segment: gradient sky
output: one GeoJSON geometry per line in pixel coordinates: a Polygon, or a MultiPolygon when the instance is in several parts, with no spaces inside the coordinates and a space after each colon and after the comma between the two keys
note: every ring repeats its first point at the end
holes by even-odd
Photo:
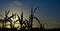
{"type": "Polygon", "coordinates": [[[27,16],[29,16],[32,5],[34,9],[36,7],[38,6],[38,8],[37,11],[35,12],[35,16],[38,17],[38,18],[40,20],[41,23],[47,23],[47,25],[51,28],[51,27],[57,28],[57,27],[60,27],[60,0],[0,0],[0,13],[4,15],[4,12],[5,10],[11,9],[11,12],[14,12],[18,14],[21,13],[22,9],[24,13],[24,18],[26,18],[27,16]],[[19,12],[19,13],[18,12],[19,12]]]}

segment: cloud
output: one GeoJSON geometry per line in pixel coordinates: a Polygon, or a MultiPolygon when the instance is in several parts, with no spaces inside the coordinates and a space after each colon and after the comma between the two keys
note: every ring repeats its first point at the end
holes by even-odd
{"type": "Polygon", "coordinates": [[[22,5],[22,3],[18,1],[13,1],[13,2],[9,4],[12,6],[18,6],[22,5]]]}
{"type": "Polygon", "coordinates": [[[11,2],[7,8],[10,9],[18,9],[21,5],[22,7],[22,3],[18,1],[14,1],[12,2],[11,2]]]}

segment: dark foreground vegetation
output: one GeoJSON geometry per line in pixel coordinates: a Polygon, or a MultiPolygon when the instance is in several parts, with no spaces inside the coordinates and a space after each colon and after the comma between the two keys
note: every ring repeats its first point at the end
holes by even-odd
{"type": "MultiPolygon", "coordinates": [[[[2,26],[3,28],[0,28],[0,31],[60,31],[60,28],[57,29],[44,29],[44,25],[48,25],[45,23],[43,25],[38,18],[34,16],[34,14],[38,7],[35,8],[34,10],[33,7],[31,8],[31,13],[30,13],[29,17],[28,17],[29,19],[25,19],[25,20],[23,20],[23,12],[21,13],[21,15],[19,15],[16,13],[14,14],[12,13],[12,15],[10,17],[8,15],[10,11],[10,10],[9,11],[5,11],[5,17],[4,16],[0,15],[1,17],[3,17],[4,19],[0,19],[1,24],[2,23],[2,26]],[[40,25],[40,28],[32,28],[33,21],[35,21],[33,19],[35,19],[39,24],[40,25]],[[21,29],[20,30],[18,30],[16,28],[14,28],[14,26],[16,22],[19,21],[19,24],[21,24],[21,26],[20,25],[21,29]],[[4,28],[6,24],[5,24],[6,22],[10,22],[10,24],[9,25],[11,26],[11,29],[8,29],[8,28],[4,28]],[[16,21],[13,22],[13,20],[12,19],[16,18],[16,15],[19,18],[16,21]],[[26,30],[26,27],[29,28],[26,30]],[[19,16],[21,16],[19,17],[19,16]],[[11,19],[11,18],[13,18],[11,19]],[[13,22],[13,23],[12,23],[13,22]],[[14,23],[14,24],[13,23],[14,23]],[[10,24],[11,24],[11,25],[10,24]],[[23,29],[22,29],[23,28],[23,29]]],[[[17,27],[18,28],[18,27],[17,27]]]]}
{"type": "Polygon", "coordinates": [[[42,29],[36,28],[32,28],[32,30],[28,30],[22,29],[18,30],[14,28],[10,29],[6,28],[0,28],[0,31],[60,31],[60,28],[56,29],[46,29],[40,28],[42,29]]]}

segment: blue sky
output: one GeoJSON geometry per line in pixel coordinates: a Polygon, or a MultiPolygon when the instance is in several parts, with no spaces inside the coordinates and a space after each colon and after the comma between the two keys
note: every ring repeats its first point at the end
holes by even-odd
{"type": "MultiPolygon", "coordinates": [[[[26,18],[28,14],[29,16],[30,12],[30,9],[33,5],[34,8],[38,6],[38,8],[36,12],[35,11],[35,16],[38,17],[41,22],[42,23],[55,24],[59,24],[55,26],[58,27],[60,27],[60,0],[0,0],[0,13],[3,13],[6,8],[7,10],[11,8],[12,11],[17,10],[18,11],[23,9],[24,13],[24,15],[26,18]],[[2,8],[2,9],[1,10],[1,8],[2,8]]],[[[53,26],[54,26],[54,25],[53,24],[53,26]]]]}

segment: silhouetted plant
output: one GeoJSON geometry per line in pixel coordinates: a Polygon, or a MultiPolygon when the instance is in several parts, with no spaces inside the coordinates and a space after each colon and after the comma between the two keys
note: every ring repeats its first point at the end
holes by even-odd
{"type": "Polygon", "coordinates": [[[10,8],[9,11],[5,11],[5,17],[4,17],[0,15],[0,16],[4,18],[3,21],[3,29],[5,25],[4,24],[9,21],[12,25],[11,21],[12,22],[11,18],[16,15],[13,15],[9,17],[8,16],[8,15],[10,11],[10,8]]]}
{"type": "Polygon", "coordinates": [[[38,7],[37,6],[34,10],[32,6],[31,10],[31,14],[29,18],[29,28],[27,29],[32,29],[33,18],[35,18],[39,23],[40,25],[40,20],[39,22],[38,18],[34,17],[34,14],[38,7]]]}

